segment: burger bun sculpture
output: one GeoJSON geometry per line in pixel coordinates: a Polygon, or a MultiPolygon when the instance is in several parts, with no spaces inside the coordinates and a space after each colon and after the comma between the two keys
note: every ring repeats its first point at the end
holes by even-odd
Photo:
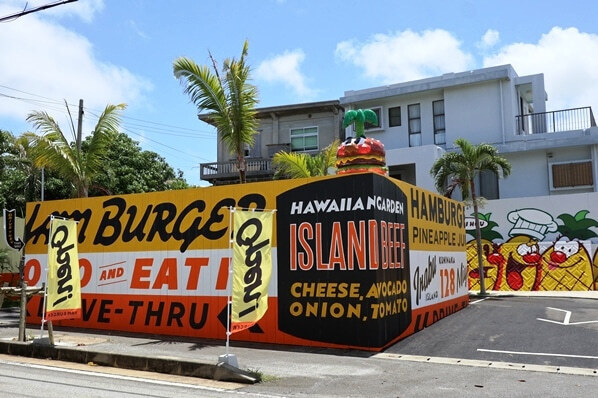
{"type": "Polygon", "coordinates": [[[336,161],[337,175],[351,174],[365,172],[372,172],[383,175],[388,175],[388,169],[386,165],[384,145],[377,139],[366,137],[364,133],[364,125],[366,121],[376,125],[378,122],[376,113],[369,109],[364,110],[359,109],[346,111],[343,121],[343,129],[354,123],[355,137],[348,137],[338,148],[336,161]]]}

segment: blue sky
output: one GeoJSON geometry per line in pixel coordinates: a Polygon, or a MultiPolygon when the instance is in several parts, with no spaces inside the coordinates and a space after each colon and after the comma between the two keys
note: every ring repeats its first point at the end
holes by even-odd
{"type": "MultiPolygon", "coordinates": [[[[586,106],[598,111],[598,5],[593,1],[483,1],[461,0],[444,1],[258,0],[251,1],[153,0],[81,0],[34,13],[0,24],[0,128],[18,135],[33,128],[24,120],[31,110],[46,110],[68,131],[64,100],[75,107],[81,97],[86,107],[84,131],[89,132],[107,103],[127,103],[129,108],[123,114],[123,130],[146,149],[159,153],[174,169],[181,169],[189,183],[200,186],[199,163],[216,161],[217,136],[213,128],[196,119],[197,110],[172,74],[172,61],[179,56],[188,56],[200,64],[209,64],[208,51],[219,61],[239,55],[245,38],[249,41],[249,63],[252,67],[253,82],[259,89],[259,107],[337,99],[348,91],[508,63],[521,75],[544,73],[549,110],[586,106]]],[[[55,0],[1,0],[0,17],[28,8],[50,3],[55,0]]]]}

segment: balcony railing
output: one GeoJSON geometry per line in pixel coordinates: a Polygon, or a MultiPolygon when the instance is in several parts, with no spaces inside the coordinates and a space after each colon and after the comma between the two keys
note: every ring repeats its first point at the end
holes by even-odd
{"type": "MultiPolygon", "coordinates": [[[[207,181],[215,185],[233,183],[239,178],[239,173],[236,161],[203,163],[200,166],[200,176],[201,180],[207,181]]],[[[256,159],[246,158],[246,177],[247,181],[257,181],[271,179],[274,173],[272,165],[271,159],[256,159]]]]}
{"type": "Polygon", "coordinates": [[[517,130],[517,135],[523,135],[560,132],[576,130],[583,130],[596,126],[596,124],[591,107],[576,108],[563,110],[528,114],[516,116],[517,130]]]}

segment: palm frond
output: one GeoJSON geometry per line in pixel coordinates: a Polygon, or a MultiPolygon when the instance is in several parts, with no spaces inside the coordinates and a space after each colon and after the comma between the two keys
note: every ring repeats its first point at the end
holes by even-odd
{"type": "Polygon", "coordinates": [[[369,109],[366,109],[362,112],[364,112],[364,120],[374,125],[377,125],[378,123],[378,119],[377,115],[373,110],[369,109]]]}
{"type": "Polygon", "coordinates": [[[328,170],[334,167],[336,162],[336,156],[338,148],[340,144],[340,140],[335,140],[320,152],[317,156],[321,158],[322,162],[321,175],[328,175],[328,170]]]}
{"type": "Polygon", "coordinates": [[[100,116],[92,134],[84,163],[84,170],[86,176],[92,177],[102,170],[103,164],[104,156],[108,147],[115,137],[120,125],[120,116],[119,112],[126,108],[126,104],[120,104],[116,105],[108,105],[100,116]]]}
{"type": "Polygon", "coordinates": [[[308,166],[308,161],[309,155],[303,153],[291,152],[291,153],[280,151],[273,156],[272,161],[274,166],[277,170],[278,175],[288,178],[302,178],[311,177],[311,175],[308,166]]]}
{"type": "Polygon", "coordinates": [[[44,134],[38,135],[30,133],[24,135],[29,144],[29,150],[35,166],[39,168],[44,167],[54,170],[67,180],[72,183],[80,197],[87,196],[88,188],[96,174],[102,170],[102,160],[109,143],[118,129],[120,121],[118,112],[126,107],[122,104],[118,105],[108,105],[98,121],[90,138],[90,144],[85,154],[66,139],[59,125],[46,112],[32,112],[26,119],[44,134]]]}
{"type": "Polygon", "coordinates": [[[344,116],[343,119],[343,128],[345,128],[352,124],[354,121],[357,115],[357,111],[355,110],[349,110],[347,111],[346,111],[344,116]]]}
{"type": "Polygon", "coordinates": [[[192,102],[197,106],[199,111],[206,110],[221,114],[226,112],[226,95],[222,83],[214,73],[206,66],[197,65],[193,60],[185,57],[178,57],[173,64],[173,71],[174,75],[181,83],[185,87],[184,92],[189,95],[192,102]]]}

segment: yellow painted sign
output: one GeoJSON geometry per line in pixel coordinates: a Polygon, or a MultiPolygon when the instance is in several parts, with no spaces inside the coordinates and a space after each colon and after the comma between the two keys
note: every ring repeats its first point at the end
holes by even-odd
{"type": "Polygon", "coordinates": [[[233,213],[234,225],[233,254],[232,314],[231,325],[231,333],[249,328],[259,321],[268,309],[268,287],[270,282],[272,270],[272,261],[271,257],[273,212],[236,211],[233,213]]]}
{"type": "Polygon", "coordinates": [[[50,320],[81,318],[81,310],[80,278],[77,245],[77,228],[75,220],[63,220],[54,218],[51,222],[50,233],[50,238],[48,246],[48,289],[46,307],[46,320],[50,320]]]}

